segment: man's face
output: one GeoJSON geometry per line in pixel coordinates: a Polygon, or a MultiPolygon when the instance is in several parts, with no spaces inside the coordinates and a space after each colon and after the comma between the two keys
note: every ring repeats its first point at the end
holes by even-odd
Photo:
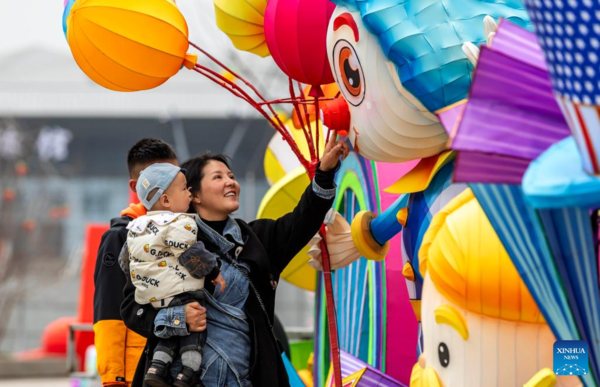
{"type": "Polygon", "coordinates": [[[142,171],[151,165],[158,163],[168,163],[177,166],[179,165],[177,159],[169,159],[165,160],[157,160],[150,162],[139,164],[136,165],[133,169],[129,183],[130,189],[134,192],[136,192],[136,188],[137,181],[141,172],[142,171]]]}

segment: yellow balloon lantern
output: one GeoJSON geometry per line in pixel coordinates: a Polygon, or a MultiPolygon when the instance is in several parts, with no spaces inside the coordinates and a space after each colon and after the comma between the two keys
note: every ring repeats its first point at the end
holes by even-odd
{"type": "MultiPolygon", "coordinates": [[[[271,140],[265,153],[264,161],[265,175],[272,186],[262,199],[256,218],[265,218],[276,219],[292,211],[299,201],[310,180],[304,169],[296,157],[290,150],[289,145],[282,138],[280,134],[275,134],[271,140]]],[[[307,264],[310,258],[307,253],[310,246],[306,246],[288,265],[281,274],[281,278],[291,284],[306,290],[314,291],[316,283],[316,270],[307,264]]],[[[305,158],[310,159],[308,142],[304,136],[303,131],[294,127],[292,120],[289,119],[284,123],[305,158]]],[[[319,151],[322,156],[325,145],[325,138],[326,131],[320,123],[319,151]]],[[[310,130],[316,143],[316,126],[313,122],[310,130]]]]}
{"type": "Polygon", "coordinates": [[[80,0],[75,3],[67,20],[67,38],[73,55],[80,68],[95,82],[108,89],[125,92],[151,89],[164,83],[184,66],[193,69],[198,57],[193,54],[186,54],[189,46],[188,37],[188,29],[185,19],[173,1],[168,0],[80,0]]]}
{"type": "Polygon", "coordinates": [[[230,39],[236,48],[243,51],[247,51],[262,57],[266,57],[270,55],[266,42],[264,31],[264,15],[267,3],[267,0],[214,0],[215,12],[217,25],[230,39]]]}
{"type": "MultiPolygon", "coordinates": [[[[264,167],[266,178],[270,185],[273,185],[287,174],[302,166],[295,154],[290,150],[290,146],[282,137],[279,133],[273,135],[266,150],[264,160],[264,167]]],[[[301,153],[306,159],[310,160],[310,154],[308,142],[302,130],[294,128],[293,119],[288,119],[285,123],[286,128],[289,132],[296,143],[301,153]]],[[[325,147],[325,138],[327,131],[320,122],[319,124],[319,142],[318,147],[319,151],[319,155],[322,155],[325,147]]],[[[313,122],[309,128],[313,137],[313,141],[316,142],[316,124],[313,122]]],[[[300,190],[295,197],[299,199],[304,190],[300,190]]],[[[292,206],[289,211],[293,210],[292,206]]]]}

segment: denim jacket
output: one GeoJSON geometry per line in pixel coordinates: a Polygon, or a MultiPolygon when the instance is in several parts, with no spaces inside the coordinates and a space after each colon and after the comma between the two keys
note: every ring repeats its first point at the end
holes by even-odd
{"type": "MultiPolygon", "coordinates": [[[[244,386],[249,378],[250,368],[250,354],[252,347],[250,329],[244,307],[250,291],[247,279],[236,269],[222,261],[221,272],[227,282],[227,287],[224,293],[220,293],[220,289],[215,289],[214,294],[207,293],[207,329],[208,337],[203,358],[202,373],[203,380],[214,382],[212,373],[217,369],[223,370],[222,365],[226,364],[228,369],[232,369],[238,384],[244,386]],[[237,344],[234,346],[228,345],[233,342],[237,344]]],[[[222,236],[200,221],[198,225],[200,233],[205,235],[216,247],[222,255],[226,254],[235,261],[244,244],[240,227],[233,218],[229,218],[222,236]]],[[[155,320],[156,335],[160,337],[187,334],[186,325],[180,323],[185,320],[185,308],[176,306],[173,311],[161,310],[155,320]],[[179,319],[179,326],[173,323],[175,316],[179,319]]],[[[335,195],[335,189],[323,189],[313,180],[312,190],[316,196],[329,200],[335,195]]],[[[231,377],[227,380],[228,384],[235,384],[231,377]]]]}
{"type": "MultiPolygon", "coordinates": [[[[162,338],[166,338],[174,336],[183,336],[189,334],[185,323],[180,323],[185,321],[185,306],[178,306],[160,310],[156,317],[155,322],[155,336],[162,338]],[[178,324],[174,324],[176,320],[178,324]]],[[[225,254],[229,253],[236,245],[225,238],[229,235],[238,245],[243,245],[242,234],[239,227],[232,217],[229,218],[222,236],[201,221],[198,221],[198,226],[201,232],[205,233],[221,250],[225,254]]],[[[316,195],[325,199],[330,199],[335,196],[336,188],[326,189],[322,188],[313,180],[311,186],[316,195]]]]}
{"type": "MultiPolygon", "coordinates": [[[[202,371],[202,379],[218,380],[220,372],[224,367],[229,369],[239,385],[244,385],[249,376],[251,347],[250,330],[244,310],[244,306],[249,294],[249,284],[247,278],[237,269],[222,260],[221,265],[221,273],[227,284],[225,290],[215,289],[214,295],[205,291],[207,302],[205,306],[207,310],[207,344],[204,348],[202,371]],[[237,344],[233,347],[229,344],[233,342],[237,344]]],[[[242,235],[238,225],[233,218],[229,218],[222,236],[198,219],[198,227],[217,247],[221,253],[235,259],[243,247],[242,235]],[[231,237],[232,242],[225,237],[231,237]]],[[[186,325],[181,323],[185,318],[185,307],[173,307],[160,311],[155,320],[155,335],[165,338],[176,335],[184,335],[188,334],[186,325]],[[173,322],[178,319],[178,326],[173,322]]],[[[249,269],[247,265],[240,263],[240,268],[248,273],[249,269]]]]}

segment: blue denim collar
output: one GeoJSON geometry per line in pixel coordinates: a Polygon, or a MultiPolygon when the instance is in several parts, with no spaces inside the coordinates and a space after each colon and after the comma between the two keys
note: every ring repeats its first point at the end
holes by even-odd
{"type": "Polygon", "coordinates": [[[235,244],[226,239],[227,235],[231,236],[236,243],[240,245],[244,244],[242,237],[241,229],[233,217],[229,216],[222,235],[221,235],[207,225],[198,217],[197,222],[198,226],[207,237],[212,242],[225,254],[235,247],[235,244]]]}

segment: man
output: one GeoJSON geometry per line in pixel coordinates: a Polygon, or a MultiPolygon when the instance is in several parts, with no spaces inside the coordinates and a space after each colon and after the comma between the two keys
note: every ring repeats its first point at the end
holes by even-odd
{"type": "MultiPolygon", "coordinates": [[[[126,226],[133,219],[147,212],[141,203],[129,207],[121,212],[121,217],[112,219],[110,229],[104,233],[98,252],[95,269],[94,320],[95,344],[97,351],[97,367],[103,386],[130,386],[146,341],[143,337],[126,328],[120,316],[120,306],[123,300],[123,289],[126,283],[126,278],[118,262],[118,257],[127,236],[126,226]]],[[[169,163],[178,166],[178,160],[171,146],[160,139],[147,138],[139,141],[128,152],[127,161],[130,177],[129,186],[134,193],[140,172],[154,163],[169,163]]],[[[189,314],[188,324],[194,324],[199,329],[206,326],[205,309],[197,304],[187,310],[189,314]]]]}

